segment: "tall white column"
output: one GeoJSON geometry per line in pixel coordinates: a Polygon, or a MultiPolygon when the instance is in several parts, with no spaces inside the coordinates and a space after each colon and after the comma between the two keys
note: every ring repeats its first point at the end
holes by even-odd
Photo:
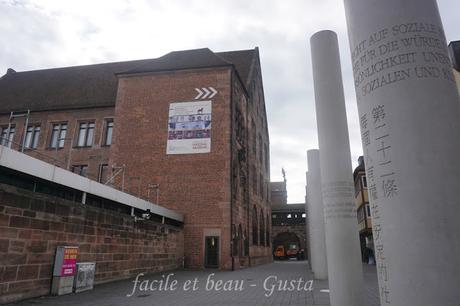
{"type": "Polygon", "coordinates": [[[313,35],[311,39],[312,59],[320,156],[320,163],[324,212],[328,271],[331,303],[332,306],[361,306],[363,284],[361,258],[356,210],[354,203],[354,189],[346,114],[337,38],[336,34],[331,31],[322,31],[313,35]]]}
{"type": "Polygon", "coordinates": [[[321,180],[320,167],[319,150],[310,150],[307,152],[308,166],[308,174],[307,178],[308,182],[308,195],[310,204],[311,242],[312,270],[316,279],[323,280],[327,279],[327,271],[326,250],[324,224],[323,205],[321,190],[321,180]]]}
{"type": "Polygon", "coordinates": [[[345,0],[345,4],[361,130],[373,224],[373,233],[379,281],[381,305],[419,306],[432,305],[454,306],[460,304],[460,198],[458,192],[460,184],[460,103],[448,55],[444,32],[435,0],[345,0]]]}
{"type": "Polygon", "coordinates": [[[312,269],[312,264],[311,247],[312,243],[311,234],[312,231],[311,226],[311,216],[310,218],[311,212],[310,197],[309,193],[308,178],[309,174],[307,170],[306,175],[306,195],[305,204],[306,220],[306,224],[307,244],[308,264],[310,269],[312,269]]]}

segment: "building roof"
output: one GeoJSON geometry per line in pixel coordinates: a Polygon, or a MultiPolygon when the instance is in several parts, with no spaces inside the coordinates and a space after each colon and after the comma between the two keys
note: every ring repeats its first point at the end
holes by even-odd
{"type": "Polygon", "coordinates": [[[363,156],[359,156],[358,161],[358,166],[354,169],[353,176],[353,177],[355,181],[357,176],[360,172],[364,172],[365,171],[365,167],[364,158],[363,156]]]}
{"type": "Polygon", "coordinates": [[[35,111],[97,107],[109,107],[115,105],[118,82],[116,74],[128,74],[163,71],[229,66],[234,65],[242,81],[247,85],[251,66],[257,49],[215,53],[207,48],[172,52],[159,58],[68,67],[21,72],[17,72],[11,69],[0,79],[0,113],[6,113],[12,111],[24,111],[28,109],[35,111]]]}

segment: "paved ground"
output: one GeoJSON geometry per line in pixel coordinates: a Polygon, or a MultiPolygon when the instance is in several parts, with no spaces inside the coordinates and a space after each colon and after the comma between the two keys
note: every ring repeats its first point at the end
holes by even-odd
{"type": "MultiPolygon", "coordinates": [[[[136,305],[140,306],[155,305],[172,305],[176,306],[187,305],[205,306],[210,305],[246,305],[250,306],[263,305],[329,305],[328,285],[326,281],[313,281],[313,291],[308,291],[310,283],[305,283],[313,278],[308,270],[307,262],[283,261],[232,272],[223,272],[210,270],[202,271],[174,271],[169,280],[168,290],[157,291],[139,290],[139,288],[145,289],[148,280],[153,289],[158,288],[159,283],[154,281],[164,280],[168,274],[156,274],[140,277],[134,294],[128,297],[133,291],[134,283],[133,279],[100,285],[90,291],[58,297],[44,297],[17,303],[24,306],[39,305],[49,306],[54,305],[78,306],[82,305],[93,306],[115,306],[136,305]],[[225,291],[222,287],[220,291],[215,290],[219,280],[223,281],[220,286],[226,285],[225,289],[233,289],[225,291]],[[175,290],[170,287],[174,280],[178,281],[175,290]],[[190,290],[184,290],[184,286],[189,279],[190,290]],[[300,282],[293,283],[291,288],[291,281],[300,279],[300,282]],[[193,290],[194,280],[196,291],[193,290]]],[[[364,265],[366,306],[379,306],[375,266],[364,265]]]]}

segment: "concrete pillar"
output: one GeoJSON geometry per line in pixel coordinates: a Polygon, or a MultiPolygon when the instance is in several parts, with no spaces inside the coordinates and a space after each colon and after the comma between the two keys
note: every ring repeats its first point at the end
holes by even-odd
{"type": "Polygon", "coordinates": [[[326,250],[324,225],[323,204],[321,190],[321,180],[320,167],[319,150],[310,150],[307,152],[308,164],[308,194],[310,205],[311,241],[312,251],[311,249],[312,263],[312,270],[316,279],[323,280],[327,280],[327,271],[326,250]]]}
{"type": "Polygon", "coordinates": [[[327,261],[330,291],[331,306],[361,306],[363,285],[360,247],[356,211],[354,201],[354,189],[346,114],[337,38],[336,34],[331,31],[322,31],[313,35],[311,39],[312,59],[320,156],[321,181],[324,209],[327,261]]]}
{"type": "Polygon", "coordinates": [[[460,221],[460,200],[458,192],[460,184],[460,103],[448,56],[444,32],[435,0],[345,0],[345,4],[361,130],[373,226],[373,233],[379,281],[381,305],[419,306],[432,305],[454,306],[460,304],[460,221]]]}
{"type": "Polygon", "coordinates": [[[306,173],[306,183],[307,181],[306,188],[305,208],[306,216],[306,225],[307,245],[308,265],[311,271],[312,267],[311,246],[311,216],[310,218],[311,213],[310,198],[309,194],[308,177],[308,170],[306,173]]]}

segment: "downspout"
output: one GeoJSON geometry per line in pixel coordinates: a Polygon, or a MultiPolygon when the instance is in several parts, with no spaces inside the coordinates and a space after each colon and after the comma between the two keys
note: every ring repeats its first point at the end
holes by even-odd
{"type": "Polygon", "coordinates": [[[234,271],[234,267],[233,244],[233,202],[234,194],[233,196],[234,190],[234,169],[233,165],[234,161],[233,160],[234,154],[233,149],[234,151],[234,133],[233,129],[234,123],[233,124],[234,117],[234,113],[233,90],[233,80],[234,68],[232,65],[230,83],[231,81],[230,92],[230,101],[231,107],[230,122],[230,182],[230,244],[231,266],[231,270],[234,271]]]}

